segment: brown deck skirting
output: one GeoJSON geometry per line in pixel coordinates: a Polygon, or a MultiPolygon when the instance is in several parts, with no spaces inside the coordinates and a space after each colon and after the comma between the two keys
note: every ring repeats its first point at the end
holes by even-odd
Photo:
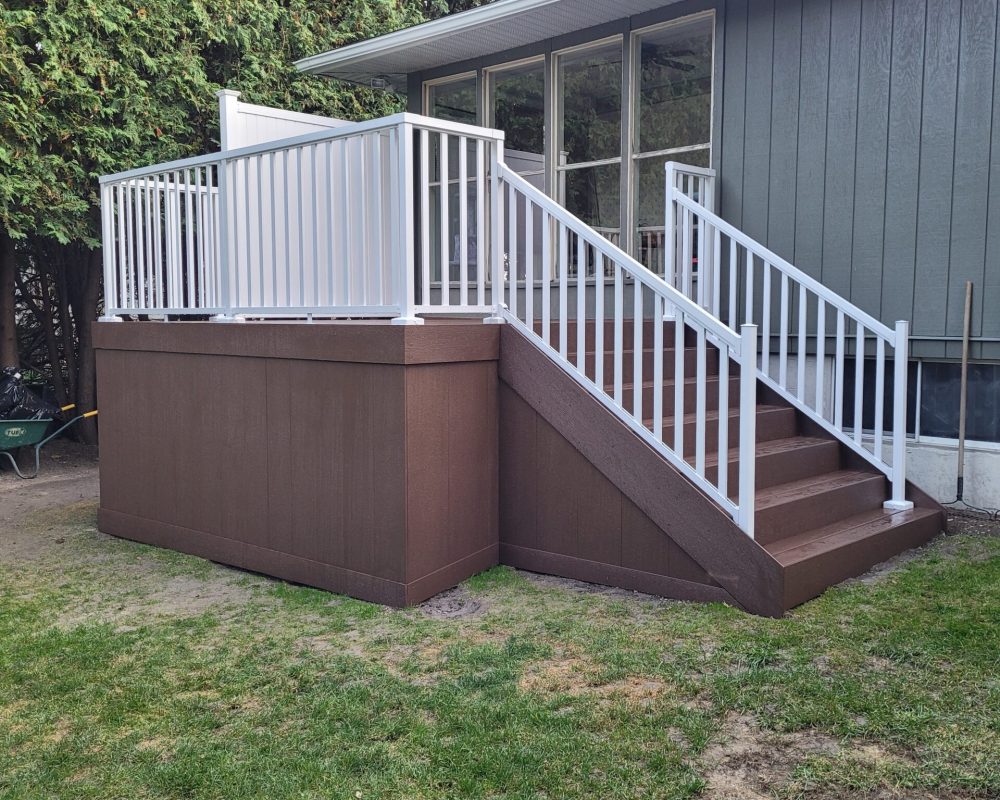
{"type": "Polygon", "coordinates": [[[387,323],[98,323],[95,329],[101,414],[101,529],[109,533],[201,555],[211,559],[378,602],[403,605],[421,601],[494,564],[498,558],[497,328],[476,322],[418,326],[392,326],[387,323]]]}

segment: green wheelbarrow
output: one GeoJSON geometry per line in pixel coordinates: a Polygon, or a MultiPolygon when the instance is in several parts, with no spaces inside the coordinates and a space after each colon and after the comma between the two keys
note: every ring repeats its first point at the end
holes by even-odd
{"type": "MultiPolygon", "coordinates": [[[[95,410],[77,416],[67,422],[50,435],[44,434],[54,419],[24,420],[0,420],[0,455],[6,456],[18,477],[24,479],[33,479],[39,473],[41,448],[80,420],[96,416],[99,412],[95,410]],[[20,471],[11,451],[28,446],[34,446],[35,464],[34,471],[27,475],[20,471]]],[[[74,404],[61,408],[63,412],[74,409],[74,404]]]]}

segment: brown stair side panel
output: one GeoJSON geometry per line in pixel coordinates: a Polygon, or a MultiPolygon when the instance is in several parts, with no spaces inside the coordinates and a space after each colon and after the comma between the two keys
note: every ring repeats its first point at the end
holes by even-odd
{"type": "Polygon", "coordinates": [[[784,612],[783,572],[773,557],[741,531],[728,516],[511,325],[501,329],[500,454],[501,560],[515,566],[679,597],[681,589],[703,593],[715,587],[715,600],[728,593],[736,603],[755,613],[778,616],[784,612]],[[576,505],[586,497],[583,515],[576,505]]]}

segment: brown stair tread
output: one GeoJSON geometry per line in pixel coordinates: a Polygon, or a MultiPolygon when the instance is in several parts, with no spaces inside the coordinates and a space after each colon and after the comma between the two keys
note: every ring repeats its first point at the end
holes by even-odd
{"type": "Polygon", "coordinates": [[[884,480],[884,475],[876,472],[844,469],[831,472],[823,473],[791,482],[779,484],[757,492],[755,506],[756,511],[772,508],[797,499],[803,496],[861,483],[871,480],[884,480]]]}
{"type": "Polygon", "coordinates": [[[868,538],[881,535],[890,530],[921,520],[940,515],[936,509],[916,507],[908,510],[890,510],[882,508],[870,510],[842,519],[832,524],[780,539],[764,546],[781,565],[787,567],[856,543],[868,538]]]}
{"type": "MultiPolygon", "coordinates": [[[[759,457],[797,450],[805,448],[838,446],[836,442],[830,439],[798,435],[793,436],[755,442],[755,455],[759,457]]],[[[705,461],[707,466],[715,466],[718,461],[718,453],[716,449],[711,452],[706,452],[705,461]]],[[[733,462],[738,461],[739,449],[735,447],[728,450],[728,461],[733,462]]],[[[687,460],[693,463],[694,457],[688,457],[687,460]]]]}

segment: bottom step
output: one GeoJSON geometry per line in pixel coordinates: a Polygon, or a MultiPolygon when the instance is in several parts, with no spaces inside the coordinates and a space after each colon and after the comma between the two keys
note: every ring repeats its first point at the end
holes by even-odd
{"type": "Polygon", "coordinates": [[[817,596],[830,586],[863,573],[873,566],[907,550],[925,543],[941,532],[941,515],[936,509],[914,508],[904,511],[872,510],[840,520],[836,523],[772,542],[764,547],[784,567],[785,583],[785,607],[790,608],[817,596]]]}

